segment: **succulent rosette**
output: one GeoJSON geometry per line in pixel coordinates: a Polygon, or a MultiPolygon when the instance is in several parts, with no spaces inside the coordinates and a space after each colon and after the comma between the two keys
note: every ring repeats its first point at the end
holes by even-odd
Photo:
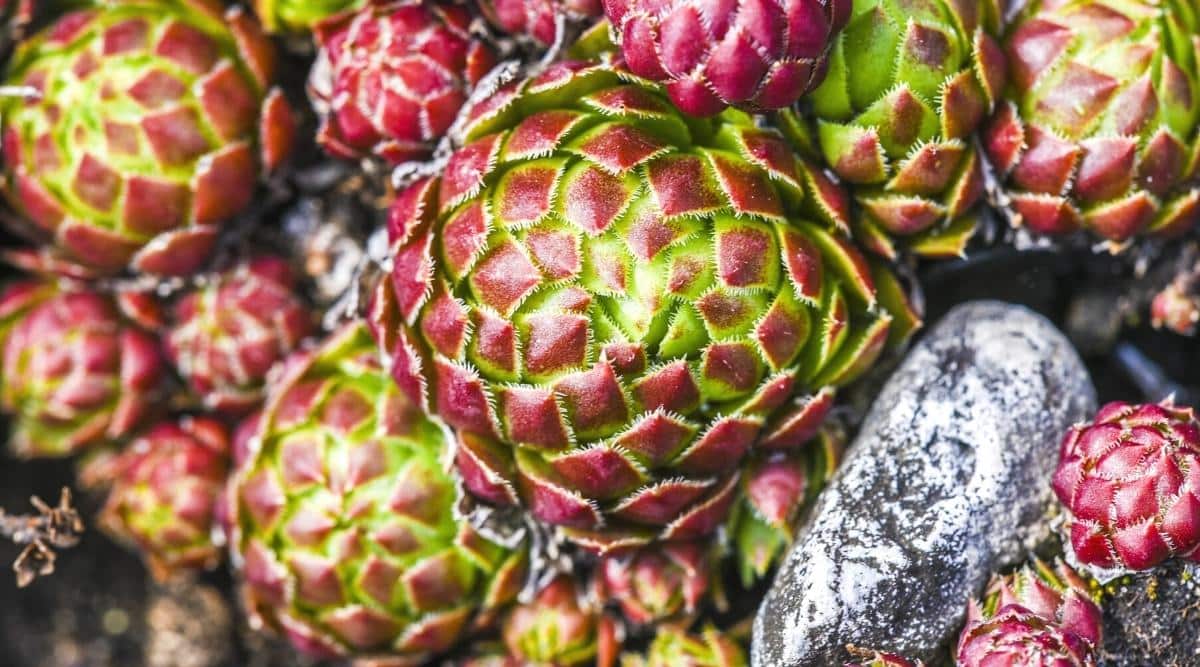
{"type": "Polygon", "coordinates": [[[1096,650],[1101,640],[1101,611],[1088,595],[1086,581],[1064,564],[1053,567],[1039,561],[1009,576],[994,578],[983,601],[972,600],[968,609],[967,624],[958,643],[956,662],[960,667],[990,667],[995,665],[1017,667],[1095,667],[1096,650]]]}
{"type": "Polygon", "coordinates": [[[833,428],[821,428],[814,438],[803,447],[788,451],[758,452],[744,461],[741,479],[742,489],[729,522],[731,549],[743,585],[748,589],[768,575],[791,544],[800,518],[805,507],[837,470],[845,445],[844,437],[833,428]]]}
{"type": "Polygon", "coordinates": [[[739,644],[714,627],[709,626],[697,634],[687,633],[677,627],[663,626],[659,630],[650,646],[644,655],[633,654],[622,656],[621,667],[746,667],[748,663],[744,650],[739,644]]]}
{"type": "Polygon", "coordinates": [[[1192,227],[1200,213],[1200,196],[1193,183],[1200,104],[1200,64],[1198,60],[1197,13],[1194,3],[1175,0],[1163,2],[1080,1],[1031,2],[1011,30],[1006,46],[1011,77],[1007,95],[985,132],[984,141],[994,167],[1002,175],[1015,222],[1041,234],[1058,234],[1085,229],[1117,245],[1139,235],[1173,235],[1192,227]]]}
{"type": "Polygon", "coordinates": [[[588,664],[611,665],[616,651],[615,629],[610,619],[599,614],[590,600],[585,599],[571,577],[561,576],[554,579],[542,588],[531,602],[514,607],[503,620],[502,635],[508,658],[504,665],[553,665],[557,667],[569,667],[588,664]]]}
{"type": "Polygon", "coordinates": [[[73,286],[60,289],[43,283],[20,283],[8,289],[0,299],[0,408],[13,416],[10,445],[21,457],[54,457],[70,455],[90,446],[118,442],[130,436],[165,394],[166,369],[156,338],[125,317],[113,298],[73,286]]]}
{"type": "Polygon", "coordinates": [[[135,271],[182,276],[195,270],[206,260],[222,225],[248,205],[262,169],[276,166],[290,146],[294,120],[280,92],[268,92],[274,66],[272,47],[251,17],[236,7],[223,13],[220,4],[209,0],[98,0],[79,10],[61,15],[53,25],[21,45],[7,69],[7,84],[29,88],[37,94],[1,102],[7,199],[24,215],[34,236],[46,239],[73,261],[99,272],[135,271]]]}
{"type": "Polygon", "coordinates": [[[1200,326],[1200,275],[1194,274],[1180,277],[1157,293],[1151,302],[1150,311],[1151,323],[1156,328],[1165,328],[1183,336],[1194,336],[1200,326]]]}
{"type": "Polygon", "coordinates": [[[858,662],[848,663],[844,667],[923,667],[924,662],[910,660],[898,654],[854,647],[847,647],[848,651],[857,657],[858,662]]]}
{"type": "Polygon", "coordinates": [[[808,135],[804,142],[839,176],[853,186],[863,214],[854,221],[855,237],[867,248],[890,259],[903,250],[925,257],[959,256],[976,228],[973,208],[983,195],[983,170],[971,137],[998,99],[1005,79],[1005,58],[992,36],[998,27],[1000,11],[994,0],[940,0],[896,3],[877,0],[857,0],[846,28],[834,39],[827,78],[806,100],[816,124],[815,134],[806,126],[799,128],[808,135]]]}
{"type": "Polygon", "coordinates": [[[553,46],[560,38],[560,25],[565,25],[569,22],[582,22],[604,15],[601,0],[479,0],[479,7],[490,22],[505,33],[530,40],[535,44],[544,47],[553,46]]]}
{"type": "Polygon", "coordinates": [[[707,4],[690,0],[604,0],[604,8],[625,60],[633,74],[664,83],[671,100],[686,113],[698,116],[711,116],[732,105],[750,111],[780,110],[796,102],[801,96],[817,87],[825,76],[833,40],[851,15],[852,0],[785,0],[778,2],[707,4]]]}
{"type": "Polygon", "coordinates": [[[270,388],[263,412],[240,435],[240,462],[231,484],[232,546],[241,565],[244,599],[252,618],[287,635],[299,649],[317,656],[416,662],[454,646],[464,632],[489,620],[522,586],[525,568],[524,550],[509,550],[483,537],[454,512],[458,490],[443,468],[448,446],[442,431],[409,402],[381,368],[375,343],[361,321],[345,325],[314,351],[296,354],[270,388]]]}
{"type": "Polygon", "coordinates": [[[703,540],[650,545],[624,553],[605,555],[598,566],[598,587],[601,599],[614,602],[620,608],[623,618],[632,624],[645,626],[672,619],[686,619],[695,615],[708,594],[715,574],[711,546],[703,540]]]}
{"type": "Polygon", "coordinates": [[[1069,512],[1068,523],[1073,552],[1080,562],[1098,567],[1145,571],[1174,556],[1195,559],[1200,540],[1200,425],[1191,409],[1167,403],[1136,405],[1116,402],[1103,406],[1092,422],[1071,428],[1061,443],[1059,464],[1053,479],[1053,490],[1069,512]]]}
{"type": "Polygon", "coordinates": [[[323,118],[317,140],[333,156],[351,159],[373,156],[393,164],[429,157],[437,141],[451,128],[475,85],[495,65],[495,54],[490,46],[471,31],[473,16],[468,6],[442,0],[437,2],[375,2],[337,21],[325,24],[317,31],[318,59],[309,81],[310,96],[323,118]]]}
{"type": "Polygon", "coordinates": [[[842,385],[866,370],[884,347],[893,319],[909,321],[910,312],[892,302],[894,277],[875,271],[849,241],[800,215],[805,196],[800,164],[781,137],[737,113],[711,120],[687,119],[652,87],[629,81],[609,65],[563,62],[501,91],[476,108],[466,126],[467,144],[452,155],[441,178],[423,178],[398,195],[389,219],[393,272],[377,293],[370,316],[399,384],[458,433],[457,465],[470,492],[496,505],[524,504],[541,521],[564,527],[570,538],[599,550],[650,541],[693,539],[717,529],[737,495],[737,462],[757,439],[774,448],[800,445],[833,402],[823,387],[842,385]],[[806,391],[812,398],[793,405],[787,400],[806,391]]]}
{"type": "Polygon", "coordinates": [[[199,417],[185,417],[178,420],[159,423],[133,441],[109,465],[112,473],[109,495],[101,515],[101,524],[110,534],[133,545],[144,558],[155,576],[163,580],[177,572],[215,567],[221,558],[222,546],[214,538],[216,507],[224,488],[230,460],[229,439],[224,427],[213,419],[199,417]]]}
{"type": "Polygon", "coordinates": [[[306,33],[323,22],[343,13],[360,9],[370,2],[375,2],[379,0],[251,0],[256,14],[266,30],[273,33],[306,33]]]}
{"type": "Polygon", "coordinates": [[[272,256],[258,256],[242,262],[215,277],[211,282],[184,295],[175,305],[173,326],[164,338],[166,354],[206,409],[241,415],[260,403],[268,371],[295,349],[314,328],[314,316],[298,294],[296,279],[286,260],[272,256]]]}

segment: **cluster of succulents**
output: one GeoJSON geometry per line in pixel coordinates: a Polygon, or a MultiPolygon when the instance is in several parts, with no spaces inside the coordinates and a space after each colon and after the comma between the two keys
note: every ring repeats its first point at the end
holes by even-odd
{"type": "MultiPolygon", "coordinates": [[[[82,0],[42,22],[11,54],[0,104],[5,212],[31,246],[3,257],[36,275],[0,292],[0,409],[12,416],[11,446],[20,457],[80,456],[108,495],[101,524],[164,578],[214,566],[229,556],[250,618],[312,656],[410,664],[449,657],[476,666],[558,665],[740,667],[748,663],[744,636],[728,621],[728,595],[755,595],[786,553],[805,510],[838,468],[846,437],[828,421],[839,395],[922,325],[901,261],[961,256],[973,240],[986,194],[1007,203],[1011,219],[1043,235],[1085,228],[1119,245],[1141,234],[1176,235],[1196,219],[1197,12],[1183,0],[1031,2],[1007,29],[993,0],[791,0],[726,4],[673,0],[254,0],[82,0]],[[277,204],[307,188],[285,162],[298,137],[314,162],[339,161],[337,188],[377,213],[366,225],[386,251],[367,252],[341,294],[344,312],[318,312],[311,282],[323,277],[278,240],[277,204]],[[280,88],[279,49],[310,62],[306,109],[280,88]]],[[[1200,548],[1200,427],[1188,409],[1114,404],[1066,437],[1054,489],[1065,505],[1075,558],[1103,568],[1145,569],[1200,548]]],[[[1075,571],[1038,564],[997,580],[971,608],[957,651],[958,664],[1093,664],[1100,614],[1075,571]]],[[[889,652],[862,651],[860,665],[918,665],[889,652]]],[[[1180,308],[1162,299],[1156,316],[1182,331],[1180,308]]]]}

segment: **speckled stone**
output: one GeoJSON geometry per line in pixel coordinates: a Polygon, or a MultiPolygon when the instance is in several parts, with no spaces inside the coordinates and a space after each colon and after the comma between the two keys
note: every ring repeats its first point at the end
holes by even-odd
{"type": "Polygon", "coordinates": [[[951,645],[962,625],[967,597],[980,593],[992,571],[1017,564],[1051,532],[1045,517],[1052,497],[1049,485],[1062,432],[1095,411],[1095,392],[1085,368],[1066,338],[1047,320],[1025,308],[996,302],[972,302],[953,309],[911,352],[877,398],[843,466],[814,509],[758,613],[753,631],[752,662],[755,667],[828,666],[844,664],[847,643],[887,650],[938,665],[949,661],[951,645]]]}

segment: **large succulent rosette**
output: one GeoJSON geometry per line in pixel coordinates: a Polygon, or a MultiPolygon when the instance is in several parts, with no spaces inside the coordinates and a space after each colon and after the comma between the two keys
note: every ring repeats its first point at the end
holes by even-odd
{"type": "Polygon", "coordinates": [[[876,272],[850,242],[799,214],[806,200],[801,164],[779,136],[735,112],[712,120],[686,118],[652,87],[629,81],[610,66],[565,62],[499,92],[472,112],[465,146],[452,155],[441,178],[425,178],[398,195],[389,218],[393,271],[375,298],[371,319],[392,360],[392,373],[406,392],[426,404],[458,433],[458,468],[473,495],[497,505],[525,504],[540,520],[567,528],[571,538],[600,549],[661,539],[688,539],[709,533],[720,524],[738,491],[737,463],[757,439],[766,448],[796,447],[811,436],[833,397],[817,389],[847,383],[869,366],[883,348],[894,318],[900,331],[913,322],[899,295],[890,273],[876,272]],[[814,395],[793,405],[787,400],[803,391],[814,395]]]}
{"type": "Polygon", "coordinates": [[[702,3],[695,0],[604,0],[605,12],[631,72],[664,84],[672,101],[685,112],[700,116],[715,115],[730,105],[752,111],[774,110],[788,107],[823,81],[833,40],[850,16],[852,0],[784,0],[777,2],[702,3]]]}
{"type": "Polygon", "coordinates": [[[60,289],[44,283],[22,283],[9,287],[0,299],[0,407],[13,418],[9,444],[22,457],[53,457],[70,455],[93,445],[118,442],[130,436],[165,394],[166,370],[156,338],[124,317],[113,298],[75,287],[60,289]]]}
{"type": "Polygon", "coordinates": [[[493,49],[471,30],[473,16],[467,6],[443,0],[426,2],[377,2],[324,26],[317,32],[318,60],[310,78],[309,92],[323,119],[317,140],[332,155],[351,159],[374,155],[392,164],[428,157],[439,139],[451,128],[474,85],[496,64],[493,49]]]}
{"type": "Polygon", "coordinates": [[[277,164],[289,148],[294,122],[281,93],[268,91],[274,66],[272,46],[249,15],[237,8],[224,11],[214,0],[99,0],[80,10],[62,15],[52,26],[20,46],[7,70],[7,83],[31,89],[30,97],[5,99],[2,104],[6,197],[28,221],[35,236],[49,240],[71,259],[98,272],[113,273],[124,269],[174,275],[191,273],[206,259],[223,224],[249,204],[261,171],[277,164]]]}
{"type": "Polygon", "coordinates": [[[1169,403],[1138,405],[1115,402],[1102,407],[1092,422],[1073,427],[1064,437],[1060,447],[1060,461],[1053,479],[1053,489],[1066,508],[1071,544],[1078,561],[1103,568],[1150,569],[1174,555],[1199,560],[1200,536],[1200,425],[1191,409],[1169,403]]]}
{"type": "Polygon", "coordinates": [[[243,435],[238,468],[231,484],[232,546],[240,563],[245,603],[253,619],[285,633],[298,648],[321,657],[353,656],[415,662],[453,646],[465,631],[488,620],[499,607],[513,598],[524,581],[524,552],[508,550],[486,539],[455,514],[457,490],[444,469],[448,446],[442,432],[405,398],[380,366],[377,348],[362,323],[351,323],[338,330],[315,351],[294,355],[281,377],[271,385],[264,411],[243,435]]]}
{"type": "Polygon", "coordinates": [[[1011,76],[1007,96],[983,137],[992,161],[1002,176],[1015,222],[1041,234],[1060,234],[1084,228],[1116,245],[1140,234],[1174,235],[1192,227],[1200,215],[1200,195],[1193,181],[1200,114],[1200,65],[1197,6],[1188,0],[1144,1],[1066,1],[1030,2],[1005,44],[1011,76]]]}
{"type": "Polygon", "coordinates": [[[815,135],[806,139],[835,173],[854,187],[863,214],[855,222],[855,235],[866,248],[891,258],[904,249],[921,256],[943,257],[960,255],[977,226],[971,210],[984,193],[983,169],[972,136],[999,98],[1005,77],[1003,54],[991,36],[998,27],[1000,11],[993,0],[943,0],[888,2],[881,0],[856,0],[848,26],[835,38],[826,81],[806,99],[816,122],[815,135]]]}
{"type": "Polygon", "coordinates": [[[286,260],[272,256],[258,256],[243,262],[215,277],[210,283],[186,294],[175,305],[172,326],[164,337],[164,346],[169,359],[205,408],[230,414],[242,414],[260,404],[267,373],[298,346],[314,327],[314,316],[297,292],[297,281],[286,260]]]}
{"type": "Polygon", "coordinates": [[[133,545],[144,558],[155,576],[164,579],[177,572],[213,567],[220,561],[222,546],[215,539],[217,504],[224,489],[230,461],[229,439],[224,427],[213,419],[185,417],[175,422],[164,422],[154,426],[127,446],[111,464],[112,485],[101,516],[101,524],[111,534],[133,545]]]}

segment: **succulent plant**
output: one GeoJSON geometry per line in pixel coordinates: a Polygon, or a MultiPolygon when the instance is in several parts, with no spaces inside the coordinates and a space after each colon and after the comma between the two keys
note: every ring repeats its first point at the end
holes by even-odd
{"type": "Polygon", "coordinates": [[[270,387],[262,415],[251,422],[254,435],[242,434],[240,461],[231,485],[232,545],[241,564],[244,598],[252,618],[285,633],[297,647],[313,655],[417,661],[454,645],[463,631],[486,622],[523,585],[525,551],[507,549],[485,538],[455,514],[456,488],[442,466],[448,450],[443,431],[406,400],[381,367],[376,346],[360,321],[345,325],[312,352],[296,353],[270,387]]]}
{"type": "Polygon", "coordinates": [[[565,26],[568,21],[578,22],[603,16],[602,0],[479,0],[479,6],[490,22],[505,33],[530,40],[537,45],[548,48],[560,39],[560,24],[565,26]]]}
{"type": "Polygon", "coordinates": [[[556,667],[569,667],[586,664],[611,665],[616,651],[615,629],[610,619],[600,615],[591,602],[585,599],[572,578],[564,575],[554,579],[542,588],[532,602],[514,607],[503,620],[502,631],[503,641],[508,654],[506,665],[552,665],[556,667]]]}
{"type": "Polygon", "coordinates": [[[21,457],[54,457],[70,455],[86,447],[119,441],[130,436],[164,394],[165,368],[156,338],[124,318],[114,299],[75,286],[59,289],[47,284],[19,283],[0,296],[0,339],[3,345],[0,372],[0,408],[13,416],[10,444],[21,457]]]}
{"type": "Polygon", "coordinates": [[[222,273],[209,283],[184,295],[175,305],[173,325],[165,337],[166,354],[206,409],[240,415],[261,403],[263,387],[268,371],[297,347],[313,329],[313,316],[296,291],[296,280],[286,260],[266,255],[249,259],[222,273]]]}
{"type": "Polygon", "coordinates": [[[1070,539],[1077,560],[1100,568],[1149,569],[1174,556],[1194,558],[1200,542],[1200,424],[1190,408],[1174,406],[1169,400],[1161,404],[1132,405],[1115,401],[1102,407],[1092,422],[1071,428],[1060,445],[1060,461],[1053,479],[1053,488],[1069,514],[1070,539]]]}
{"type": "Polygon", "coordinates": [[[377,0],[251,0],[254,10],[266,30],[273,33],[306,33],[321,23],[343,13],[360,9],[370,2],[377,2],[377,0]]]}
{"type": "Polygon", "coordinates": [[[962,667],[1020,666],[1089,667],[1096,665],[1095,650],[1101,639],[1101,611],[1088,595],[1086,582],[1062,562],[1053,568],[1038,561],[1006,577],[997,577],[991,583],[983,601],[972,600],[968,608],[967,624],[958,643],[956,664],[962,667]]]}
{"type": "Polygon", "coordinates": [[[1200,195],[1192,184],[1200,110],[1200,64],[1198,60],[1197,11],[1194,3],[1172,0],[1166,2],[1080,0],[1029,3],[1006,42],[1011,86],[986,131],[984,141],[993,164],[1002,175],[1016,221],[1041,234],[1058,234],[1085,228],[1116,245],[1140,234],[1172,235],[1191,227],[1200,213],[1200,195]]]}
{"type": "Polygon", "coordinates": [[[852,0],[785,0],[778,2],[707,4],[690,0],[604,0],[604,8],[629,69],[639,76],[664,83],[673,102],[683,111],[698,116],[711,116],[732,105],[752,112],[786,108],[823,81],[834,36],[844,27],[851,13],[852,0]]]}
{"type": "Polygon", "coordinates": [[[0,101],[3,128],[6,196],[27,220],[32,235],[49,240],[70,259],[99,272],[114,273],[126,269],[161,274],[188,274],[206,260],[221,226],[250,202],[261,169],[276,166],[290,146],[294,120],[281,93],[268,91],[273,69],[273,49],[250,16],[237,8],[221,13],[219,4],[210,0],[96,0],[83,9],[62,15],[53,25],[20,46],[8,68],[7,83],[32,89],[36,95],[0,101]]]}
{"type": "Polygon", "coordinates": [[[1200,271],[1194,271],[1180,276],[1156,294],[1151,303],[1150,309],[1151,323],[1156,328],[1166,328],[1183,336],[1194,336],[1200,326],[1200,271]]]}
{"type": "Polygon", "coordinates": [[[340,20],[325,24],[317,31],[318,61],[309,80],[310,95],[323,118],[317,141],[332,155],[352,159],[373,155],[393,164],[428,157],[439,139],[451,128],[474,86],[496,63],[493,49],[471,32],[472,14],[466,5],[440,1],[374,3],[340,20]]]}
{"type": "Polygon", "coordinates": [[[705,541],[692,541],[649,545],[623,553],[605,555],[600,562],[597,576],[601,600],[613,601],[620,607],[624,619],[636,625],[646,626],[669,620],[679,620],[694,616],[707,595],[714,576],[711,548],[705,541]]]}
{"type": "Polygon", "coordinates": [[[690,634],[670,625],[660,627],[654,640],[644,655],[632,654],[622,657],[621,667],[745,667],[748,663],[743,649],[739,644],[714,627],[708,626],[700,634],[690,634]]]}
{"type": "Polygon", "coordinates": [[[857,647],[851,646],[846,648],[856,658],[857,662],[846,663],[845,667],[923,667],[924,663],[920,660],[914,661],[895,653],[864,649],[857,647]]]}
{"type": "Polygon", "coordinates": [[[832,428],[821,428],[813,440],[801,448],[789,451],[760,452],[749,457],[743,465],[740,494],[729,521],[732,554],[737,565],[742,584],[747,588],[766,577],[784,554],[791,543],[804,508],[836,470],[841,460],[845,444],[844,435],[832,428]]]}
{"type": "Polygon", "coordinates": [[[398,195],[388,220],[394,271],[377,292],[370,319],[392,361],[393,374],[404,390],[427,405],[458,432],[458,468],[469,491],[494,505],[525,504],[539,520],[565,527],[570,538],[599,550],[661,539],[682,541],[709,533],[722,522],[737,492],[737,463],[756,438],[774,448],[800,445],[831,404],[832,394],[818,389],[845,384],[869,366],[883,348],[893,319],[902,330],[911,320],[889,273],[874,272],[851,243],[800,216],[804,195],[801,165],[779,136],[734,113],[714,120],[686,119],[651,87],[628,81],[610,66],[567,61],[502,90],[474,109],[465,129],[468,143],[451,157],[442,177],[422,179],[398,195]],[[812,399],[784,408],[790,397],[812,390],[812,399]]]}
{"type": "Polygon", "coordinates": [[[214,567],[220,560],[222,547],[214,538],[216,506],[225,485],[230,456],[228,435],[220,423],[205,417],[185,417],[178,420],[159,423],[128,445],[111,464],[111,488],[101,516],[101,524],[110,534],[133,545],[144,558],[155,576],[163,580],[176,572],[214,567]]]}
{"type": "Polygon", "coordinates": [[[969,0],[892,3],[878,0],[857,0],[846,28],[835,38],[826,79],[807,99],[816,123],[815,134],[806,122],[792,119],[809,149],[820,154],[835,173],[853,185],[863,214],[853,222],[856,237],[867,249],[892,258],[903,248],[923,257],[959,256],[976,228],[972,208],[983,195],[983,171],[971,137],[998,99],[1005,78],[1003,54],[991,36],[998,27],[1000,11],[995,0],[969,0]]]}

